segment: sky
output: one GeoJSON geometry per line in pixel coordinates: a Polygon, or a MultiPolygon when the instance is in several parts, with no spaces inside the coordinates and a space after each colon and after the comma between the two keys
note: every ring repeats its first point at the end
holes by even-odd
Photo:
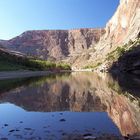
{"type": "Polygon", "coordinates": [[[94,28],[105,27],[105,26],[107,22],[112,16],[116,10],[117,7],[119,3],[119,0],[0,0],[0,39],[10,39],[16,36],[21,34],[23,32],[29,30],[38,30],[59,29],[65,29],[86,28],[94,28]]]}

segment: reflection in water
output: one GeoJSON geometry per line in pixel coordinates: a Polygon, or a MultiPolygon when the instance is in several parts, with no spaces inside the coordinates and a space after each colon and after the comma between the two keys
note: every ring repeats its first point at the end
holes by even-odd
{"type": "Polygon", "coordinates": [[[48,77],[36,78],[30,79],[32,78],[15,81],[17,80],[5,82],[7,81],[0,81],[0,85],[1,85],[6,87],[4,89],[0,87],[0,102],[3,103],[8,102],[14,104],[23,108],[28,111],[43,112],[69,111],[76,112],[107,112],[109,116],[118,127],[122,135],[132,134],[130,135],[140,134],[140,101],[139,97],[140,89],[140,84],[139,80],[134,77],[129,76],[121,78],[122,76],[118,77],[120,78],[115,77],[118,81],[112,79],[112,77],[106,74],[99,76],[93,73],[73,73],[71,74],[61,75],[57,75],[48,77]],[[135,91],[132,87],[137,87],[135,91]],[[13,84],[15,86],[12,88],[13,84]]]}

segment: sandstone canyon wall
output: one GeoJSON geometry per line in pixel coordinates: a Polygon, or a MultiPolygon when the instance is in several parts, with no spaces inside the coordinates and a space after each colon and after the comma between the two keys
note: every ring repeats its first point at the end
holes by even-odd
{"type": "Polygon", "coordinates": [[[99,41],[100,37],[104,32],[104,29],[78,29],[76,30],[51,30],[29,31],[25,32],[19,36],[7,41],[3,41],[1,42],[2,44],[10,49],[18,51],[23,53],[29,56],[34,56],[42,59],[57,60],[57,61],[65,59],[71,56],[74,56],[80,54],[85,50],[86,50],[91,47],[92,47],[99,41]]]}
{"type": "Polygon", "coordinates": [[[81,67],[86,64],[87,66],[87,64],[91,65],[97,63],[104,63],[107,54],[114,50],[119,46],[129,42],[130,38],[132,40],[134,40],[139,36],[140,32],[140,1],[138,0],[120,0],[120,3],[115,13],[106,25],[105,30],[105,34],[101,36],[100,40],[95,47],[95,50],[89,53],[90,52],[86,52],[82,55],[84,56],[90,54],[90,58],[88,60],[84,59],[83,58],[84,63],[82,62],[81,64],[80,61],[81,57],[75,61],[74,66],[81,67]]]}
{"type": "Polygon", "coordinates": [[[96,65],[100,63],[104,63],[106,55],[113,50],[118,46],[128,42],[130,39],[134,40],[140,33],[140,0],[120,0],[120,3],[115,13],[106,25],[105,29],[88,29],[66,30],[51,30],[33,31],[29,31],[25,32],[19,36],[7,41],[0,41],[4,46],[17,51],[33,56],[43,59],[46,59],[60,61],[64,60],[72,64],[73,68],[77,69],[78,68],[82,68],[87,65],[96,65]]]}

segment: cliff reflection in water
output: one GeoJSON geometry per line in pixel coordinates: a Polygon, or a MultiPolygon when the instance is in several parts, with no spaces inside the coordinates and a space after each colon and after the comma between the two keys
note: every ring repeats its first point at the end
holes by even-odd
{"type": "MultiPolygon", "coordinates": [[[[133,77],[127,76],[127,78],[120,76],[119,78],[115,77],[118,81],[113,80],[112,76],[106,75],[98,76],[97,74],[91,73],[74,73],[70,74],[60,76],[59,75],[34,79],[23,79],[24,85],[21,80],[17,82],[15,81],[10,81],[15,85],[14,89],[10,88],[6,91],[0,87],[0,103],[8,102],[12,103],[23,108],[28,111],[50,112],[53,111],[82,111],[87,112],[91,111],[102,112],[107,112],[109,116],[118,127],[122,135],[131,134],[131,135],[140,133],[140,99],[138,94],[140,93],[140,83],[137,78],[133,77]],[[121,88],[119,84],[123,83],[121,88]],[[135,87],[136,91],[132,88],[135,87]]],[[[5,85],[9,87],[11,86],[5,85]]]]}

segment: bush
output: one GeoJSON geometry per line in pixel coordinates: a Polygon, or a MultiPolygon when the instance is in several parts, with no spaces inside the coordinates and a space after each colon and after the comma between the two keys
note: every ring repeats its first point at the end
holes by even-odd
{"type": "Polygon", "coordinates": [[[63,63],[57,63],[56,66],[57,69],[67,70],[71,70],[71,68],[69,64],[63,63]]]}
{"type": "Polygon", "coordinates": [[[95,65],[88,65],[83,68],[84,69],[94,69],[102,64],[103,63],[99,62],[95,65]]]}
{"type": "Polygon", "coordinates": [[[45,61],[47,60],[41,60],[33,58],[27,58],[13,55],[6,52],[0,50],[0,61],[2,65],[1,64],[1,69],[4,70],[4,69],[6,70],[10,68],[10,69],[14,69],[10,66],[16,67],[17,71],[19,69],[37,70],[53,70],[57,69],[62,70],[71,70],[71,69],[70,65],[63,63],[56,64],[55,62],[45,61]],[[6,63],[3,63],[4,62],[6,63]]]}
{"type": "Polygon", "coordinates": [[[95,67],[92,65],[88,65],[83,68],[84,69],[91,69],[95,67]]]}
{"type": "Polygon", "coordinates": [[[116,51],[117,51],[118,56],[122,56],[125,52],[125,48],[121,47],[117,47],[116,51]]]}
{"type": "Polygon", "coordinates": [[[108,54],[106,58],[107,61],[112,60],[116,59],[115,58],[114,55],[110,54],[108,54]]]}
{"type": "Polygon", "coordinates": [[[126,51],[127,44],[123,45],[122,47],[118,47],[113,51],[107,54],[107,56],[105,60],[109,61],[114,60],[123,55],[126,51]]]}

